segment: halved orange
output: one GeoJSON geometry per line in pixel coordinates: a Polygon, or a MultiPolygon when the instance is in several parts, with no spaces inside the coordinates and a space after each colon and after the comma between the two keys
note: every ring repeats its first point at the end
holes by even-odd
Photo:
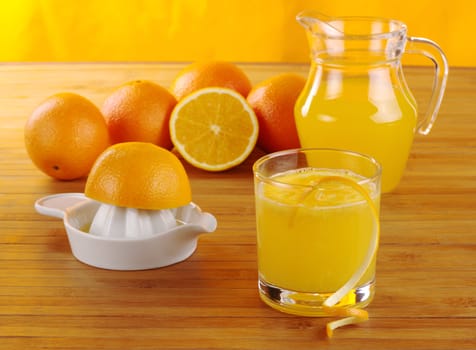
{"type": "Polygon", "coordinates": [[[96,160],[86,182],[85,191],[86,196],[97,201],[122,207],[155,210],[168,209],[186,205],[191,201],[191,190],[189,180],[185,170],[179,159],[172,152],[151,143],[139,142],[124,142],[108,147],[96,160]]]}
{"type": "Polygon", "coordinates": [[[258,122],[255,114],[243,96],[233,90],[226,88],[211,87],[198,90],[188,95],[179,102],[172,112],[170,120],[170,133],[172,141],[176,149],[188,163],[198,168],[210,171],[223,171],[238,165],[244,161],[255,147],[258,135],[258,122]]]}

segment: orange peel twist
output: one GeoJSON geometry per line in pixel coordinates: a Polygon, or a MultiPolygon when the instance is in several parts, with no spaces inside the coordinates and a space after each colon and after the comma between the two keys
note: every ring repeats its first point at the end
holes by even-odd
{"type": "Polygon", "coordinates": [[[348,185],[361,194],[369,206],[375,223],[368,250],[361,264],[354,273],[344,285],[326,299],[323,304],[324,312],[331,316],[344,317],[330,322],[326,325],[326,332],[328,337],[332,337],[334,330],[340,327],[352,324],[360,323],[368,320],[369,316],[367,311],[362,309],[349,307],[340,307],[334,306],[346,295],[352,290],[363,276],[371,263],[377,251],[379,237],[380,227],[378,211],[372,199],[367,191],[358,183],[348,178],[340,176],[324,176],[317,183],[313,185],[312,190],[306,194],[306,197],[315,191],[323,183],[333,181],[339,181],[348,185]]]}

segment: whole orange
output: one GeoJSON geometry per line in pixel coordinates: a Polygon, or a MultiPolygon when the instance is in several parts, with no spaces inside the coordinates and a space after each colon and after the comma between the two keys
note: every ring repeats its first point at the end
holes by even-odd
{"type": "Polygon", "coordinates": [[[171,89],[178,101],[187,95],[199,89],[207,87],[219,87],[228,88],[236,91],[246,98],[252,86],[249,79],[242,69],[230,62],[214,61],[208,62],[196,62],[189,65],[179,72],[172,84],[171,89]]]}
{"type": "Polygon", "coordinates": [[[49,97],[36,108],[26,123],[24,131],[26,149],[32,161],[38,168],[51,177],[63,180],[70,180],[82,177],[88,174],[94,162],[100,153],[110,145],[108,131],[104,118],[98,108],[89,100],[79,95],[71,93],[60,93],[49,97]]]}
{"type": "Polygon", "coordinates": [[[168,125],[171,113],[177,102],[175,98],[168,90],[157,84],[146,80],[136,80],[124,84],[118,88],[107,97],[102,107],[102,112],[106,120],[111,138],[112,143],[132,141],[149,142],[168,149],[172,147],[168,125]]]}
{"type": "Polygon", "coordinates": [[[284,73],[265,80],[253,87],[246,99],[253,109],[258,119],[259,125],[259,134],[257,144],[262,149],[267,152],[273,152],[286,149],[299,148],[300,144],[294,118],[294,105],[305,84],[306,79],[298,74],[290,73],[284,73]]]}

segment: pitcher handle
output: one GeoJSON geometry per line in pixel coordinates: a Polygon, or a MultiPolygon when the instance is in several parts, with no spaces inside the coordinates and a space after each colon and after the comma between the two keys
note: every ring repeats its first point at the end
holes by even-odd
{"type": "Polygon", "coordinates": [[[437,117],[443,98],[446,86],[449,68],[447,59],[444,53],[436,43],[429,39],[418,37],[408,37],[408,46],[404,53],[419,54],[423,55],[431,60],[435,67],[435,76],[433,82],[433,88],[428,108],[426,113],[423,119],[421,119],[417,126],[417,129],[420,134],[427,135],[430,131],[437,117]]]}

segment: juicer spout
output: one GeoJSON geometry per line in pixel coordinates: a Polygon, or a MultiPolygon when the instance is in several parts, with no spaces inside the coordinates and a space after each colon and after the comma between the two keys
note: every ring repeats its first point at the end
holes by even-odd
{"type": "Polygon", "coordinates": [[[200,208],[195,205],[190,205],[181,207],[172,209],[174,215],[179,222],[186,223],[186,225],[179,225],[174,231],[180,232],[187,235],[196,236],[203,233],[209,233],[215,231],[217,226],[217,222],[216,218],[212,215],[208,213],[201,211],[200,208]],[[186,229],[182,229],[186,226],[186,229]]]}

